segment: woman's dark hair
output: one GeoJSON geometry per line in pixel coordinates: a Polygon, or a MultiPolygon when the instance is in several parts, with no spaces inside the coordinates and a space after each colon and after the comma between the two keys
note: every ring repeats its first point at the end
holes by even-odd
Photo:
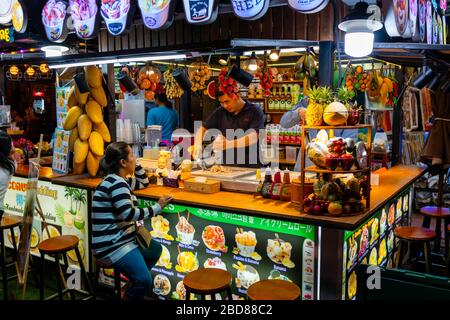
{"type": "Polygon", "coordinates": [[[0,131],[0,167],[8,171],[11,175],[15,173],[15,168],[14,161],[11,159],[9,157],[12,147],[12,141],[10,136],[6,133],[2,131],[0,131]]]}
{"type": "Polygon", "coordinates": [[[169,101],[166,94],[164,93],[155,93],[155,100],[159,100],[162,103],[168,108],[173,108],[173,104],[169,101]]]}
{"type": "Polygon", "coordinates": [[[127,159],[129,154],[129,145],[124,142],[114,142],[109,144],[105,151],[105,155],[102,159],[100,164],[103,171],[109,174],[109,173],[118,174],[120,167],[120,161],[123,159],[127,159]]]}

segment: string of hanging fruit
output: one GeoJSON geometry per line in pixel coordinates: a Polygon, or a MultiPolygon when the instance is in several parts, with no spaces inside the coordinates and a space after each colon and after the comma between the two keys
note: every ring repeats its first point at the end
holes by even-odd
{"type": "Polygon", "coordinates": [[[256,75],[259,79],[260,83],[259,84],[263,90],[263,94],[267,97],[271,95],[271,93],[270,89],[272,88],[273,84],[273,75],[272,70],[268,65],[267,61],[267,57],[265,54],[263,62],[260,66],[260,70],[256,75]]]}
{"type": "Polygon", "coordinates": [[[150,65],[146,65],[148,66],[143,67],[139,72],[137,83],[142,91],[144,89],[144,94],[145,100],[149,101],[154,99],[154,95],[157,85],[161,80],[161,73],[159,69],[150,65]]]}
{"type": "Polygon", "coordinates": [[[104,153],[105,143],[109,143],[111,139],[109,130],[103,119],[103,108],[106,108],[108,104],[107,98],[103,86],[103,77],[100,69],[94,66],[89,66],[84,68],[85,78],[89,87],[89,92],[81,93],[76,82],[69,92],[68,103],[69,109],[65,120],[63,124],[63,129],[71,131],[69,139],[69,147],[73,154],[73,169],[75,174],[80,174],[84,172],[87,167],[90,176],[96,176],[99,169],[100,160],[104,153]]]}
{"type": "Polygon", "coordinates": [[[165,85],[165,89],[167,97],[170,99],[180,98],[184,93],[183,89],[180,87],[175,79],[172,74],[174,70],[174,66],[169,66],[165,72],[163,74],[165,85]]]}
{"type": "Polygon", "coordinates": [[[232,98],[235,98],[234,97],[238,91],[238,88],[237,83],[234,79],[229,76],[228,77],[228,72],[226,67],[224,67],[220,72],[218,79],[219,81],[219,91],[223,92],[223,93],[228,95],[232,98]]]}
{"type": "Polygon", "coordinates": [[[207,84],[207,80],[209,80],[211,76],[211,72],[208,64],[203,62],[197,62],[190,65],[188,71],[189,77],[192,84],[192,88],[191,89],[193,93],[200,92],[204,91],[203,92],[206,96],[207,92],[205,92],[205,91],[207,84]]]}

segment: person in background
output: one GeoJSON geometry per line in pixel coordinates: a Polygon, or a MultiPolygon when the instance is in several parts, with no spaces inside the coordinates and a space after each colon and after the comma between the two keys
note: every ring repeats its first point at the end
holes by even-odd
{"type": "Polygon", "coordinates": [[[162,140],[171,141],[172,134],[175,129],[179,127],[179,116],[176,110],[174,110],[172,103],[168,99],[165,93],[155,93],[155,101],[158,107],[150,109],[147,115],[147,126],[156,125],[162,126],[162,140]]]}
{"type": "MultiPolygon", "coordinates": [[[[306,109],[308,105],[308,97],[302,97],[292,110],[285,112],[280,120],[280,125],[284,128],[290,128],[298,124],[302,125],[305,123],[304,118],[305,120],[306,109]]],[[[358,130],[349,130],[338,129],[334,130],[334,137],[351,138],[357,141],[358,139],[358,130]]],[[[301,162],[301,148],[298,152],[297,160],[294,167],[294,171],[300,172],[301,162]]],[[[311,139],[317,135],[318,130],[309,130],[311,139]]],[[[306,159],[305,163],[306,167],[314,164],[308,159],[306,159]]]]}
{"type": "Polygon", "coordinates": [[[4,212],[4,201],[5,195],[7,190],[12,176],[15,172],[16,168],[15,153],[15,149],[12,143],[12,139],[9,135],[2,131],[0,131],[0,223],[4,212]]]}
{"type": "Polygon", "coordinates": [[[102,182],[95,190],[92,207],[92,254],[100,265],[117,267],[130,281],[129,286],[125,291],[124,299],[135,300],[143,299],[146,294],[150,292],[152,281],[150,270],[157,262],[162,252],[162,246],[156,241],[152,240],[149,247],[144,249],[136,243],[136,223],[160,213],[165,206],[173,199],[169,196],[162,196],[154,206],[143,208],[137,208],[137,200],[132,191],[145,187],[150,183],[144,169],[138,164],[129,145],[124,142],[114,142],[109,145],[101,162],[102,169],[108,173],[102,182]]]}

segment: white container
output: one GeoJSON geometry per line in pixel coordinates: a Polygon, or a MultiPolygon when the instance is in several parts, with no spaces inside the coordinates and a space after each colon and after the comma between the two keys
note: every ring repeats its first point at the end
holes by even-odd
{"type": "Polygon", "coordinates": [[[92,17],[86,20],[83,20],[73,19],[74,26],[76,33],[79,38],[86,39],[92,37],[95,32],[97,14],[98,10],[97,6],[95,6],[95,12],[92,17]]]}
{"type": "Polygon", "coordinates": [[[104,20],[106,25],[109,32],[113,35],[119,35],[125,31],[127,22],[128,13],[123,15],[120,17],[116,19],[110,19],[104,16],[102,10],[101,12],[102,17],[104,20]]]}

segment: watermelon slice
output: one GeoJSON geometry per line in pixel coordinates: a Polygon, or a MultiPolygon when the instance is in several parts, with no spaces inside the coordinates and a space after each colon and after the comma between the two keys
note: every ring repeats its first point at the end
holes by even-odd
{"type": "Polygon", "coordinates": [[[210,81],[207,87],[207,92],[208,96],[212,99],[215,99],[216,98],[215,91],[215,81],[213,80],[214,81],[210,81]]]}

